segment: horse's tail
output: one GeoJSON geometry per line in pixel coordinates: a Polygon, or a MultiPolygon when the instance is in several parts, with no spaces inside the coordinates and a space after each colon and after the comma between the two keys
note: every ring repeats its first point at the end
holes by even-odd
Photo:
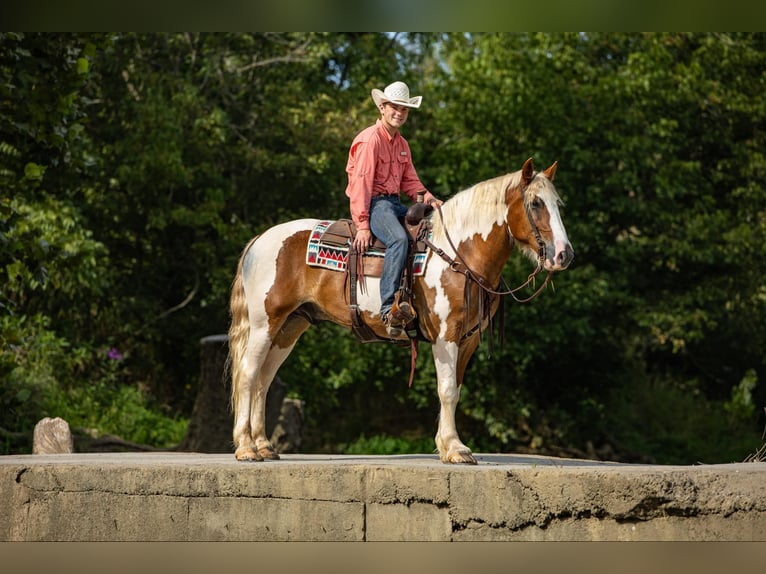
{"type": "Polygon", "coordinates": [[[243,251],[238,263],[236,274],[231,288],[230,307],[230,314],[231,320],[228,333],[228,340],[229,352],[227,360],[227,369],[231,374],[231,400],[230,405],[234,413],[238,413],[237,406],[238,388],[240,383],[243,357],[247,344],[250,329],[248,307],[245,294],[243,276],[243,264],[249,250],[257,238],[257,235],[247,245],[243,251]]]}

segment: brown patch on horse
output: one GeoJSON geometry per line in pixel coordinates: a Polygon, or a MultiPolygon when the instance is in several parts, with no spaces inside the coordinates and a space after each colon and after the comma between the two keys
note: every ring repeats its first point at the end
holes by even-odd
{"type": "Polygon", "coordinates": [[[457,245],[458,251],[464,261],[471,270],[486,280],[494,286],[499,280],[503,267],[498,268],[488,263],[487,253],[497,254],[505,258],[510,257],[512,246],[511,239],[507,233],[505,224],[494,224],[485,238],[481,235],[477,234],[470,238],[461,242],[457,245]]]}
{"type": "MultiPolygon", "coordinates": [[[[296,265],[296,261],[303,262],[308,238],[311,232],[307,230],[295,234],[285,240],[277,257],[275,281],[266,297],[265,306],[269,319],[269,334],[272,339],[290,340],[289,334],[280,335],[280,331],[289,317],[300,308],[305,318],[314,320],[331,320],[350,327],[347,303],[336,295],[344,292],[345,286],[344,274],[313,267],[303,264],[296,265]],[[312,299],[301,299],[297,295],[301,293],[311,294],[312,299]],[[290,287],[278,289],[277,285],[290,287]]],[[[290,328],[300,328],[296,325],[290,328]]]]}
{"type": "MultiPolygon", "coordinates": [[[[552,234],[552,229],[550,223],[550,214],[545,203],[543,201],[541,208],[536,213],[533,209],[532,214],[535,224],[542,235],[548,235],[552,234]]],[[[534,235],[531,231],[531,226],[530,228],[530,233],[532,233],[532,237],[534,240],[534,235]]]]}
{"type": "MultiPolygon", "coordinates": [[[[466,333],[485,319],[479,317],[479,298],[483,296],[483,290],[472,280],[467,281],[466,274],[447,266],[441,276],[441,283],[452,308],[461,312],[451,312],[445,339],[452,342],[460,343],[466,333]]],[[[459,263],[465,264],[472,272],[483,280],[487,287],[494,289],[498,286],[503,269],[484,265],[487,253],[499,254],[504,258],[510,257],[513,245],[504,225],[494,224],[486,237],[476,234],[469,239],[463,240],[456,246],[461,256],[459,263]]]]}
{"type": "MultiPolygon", "coordinates": [[[[328,320],[347,328],[351,328],[351,319],[348,297],[348,274],[297,263],[302,262],[311,231],[307,230],[295,234],[285,240],[277,256],[276,273],[274,284],[268,292],[265,303],[266,311],[269,317],[269,335],[277,346],[285,348],[292,344],[313,322],[328,320]],[[303,293],[311,297],[298,298],[297,294],[303,293]],[[288,289],[277,289],[276,285],[289,286],[288,289]]],[[[384,338],[388,337],[385,327],[378,317],[368,312],[362,312],[363,319],[376,334],[384,338]]]]}
{"type": "Polygon", "coordinates": [[[418,323],[422,334],[425,339],[432,342],[437,338],[441,327],[441,320],[432,310],[437,290],[433,287],[427,287],[422,279],[417,279],[413,285],[413,300],[415,308],[418,313],[418,323]]]}
{"type": "Polygon", "coordinates": [[[441,276],[441,284],[450,305],[450,311],[447,321],[447,328],[443,338],[450,342],[459,343],[465,330],[464,296],[467,280],[465,275],[456,272],[448,267],[443,272],[441,276]]]}
{"type": "Polygon", "coordinates": [[[304,317],[299,315],[292,314],[288,316],[277,333],[273,337],[272,347],[276,347],[284,349],[289,347],[294,344],[301,335],[311,326],[311,322],[304,317]]]}
{"type": "MultiPolygon", "coordinates": [[[[518,189],[510,189],[506,191],[506,200],[508,204],[508,214],[507,216],[508,226],[513,232],[515,238],[518,242],[520,247],[528,256],[534,260],[537,258],[537,241],[534,232],[523,204],[524,198],[518,189]]],[[[550,235],[551,231],[550,220],[550,216],[547,207],[544,203],[539,212],[535,215],[531,209],[535,224],[542,235],[550,235]]]]}

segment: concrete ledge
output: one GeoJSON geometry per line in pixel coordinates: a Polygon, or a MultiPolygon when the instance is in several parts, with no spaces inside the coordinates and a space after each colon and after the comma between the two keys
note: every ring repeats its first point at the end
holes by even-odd
{"type": "Polygon", "coordinates": [[[240,464],[230,455],[171,453],[88,454],[0,456],[0,541],[457,541],[718,540],[741,541],[766,540],[766,463],[689,466],[648,466],[516,455],[478,455],[479,466],[459,467],[441,464],[435,455],[373,456],[285,455],[283,460],[240,464]]]}

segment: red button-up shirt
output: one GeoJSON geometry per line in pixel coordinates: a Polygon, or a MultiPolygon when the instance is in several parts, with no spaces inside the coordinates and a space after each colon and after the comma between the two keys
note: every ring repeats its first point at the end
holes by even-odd
{"type": "Polygon", "coordinates": [[[348,185],[345,193],[350,199],[350,212],[357,229],[369,229],[369,212],[371,198],[381,195],[398,195],[401,191],[415,203],[418,191],[425,191],[424,200],[429,201],[434,196],[427,191],[419,179],[412,163],[409,144],[398,132],[391,138],[379,118],[376,123],[359,133],[351,144],[346,170],[348,174],[348,185]]]}

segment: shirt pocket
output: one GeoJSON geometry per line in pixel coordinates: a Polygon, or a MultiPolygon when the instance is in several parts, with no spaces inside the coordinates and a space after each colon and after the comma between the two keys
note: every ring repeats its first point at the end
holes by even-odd
{"type": "Polygon", "coordinates": [[[376,164],[376,171],[375,178],[376,182],[381,183],[388,181],[392,174],[392,162],[390,157],[386,156],[387,157],[379,157],[376,164]]]}
{"type": "Polygon", "coordinates": [[[407,172],[410,162],[410,157],[408,153],[403,155],[400,154],[396,156],[394,160],[396,163],[395,169],[396,173],[395,175],[397,183],[397,187],[401,185],[402,180],[404,176],[407,172]]]}

